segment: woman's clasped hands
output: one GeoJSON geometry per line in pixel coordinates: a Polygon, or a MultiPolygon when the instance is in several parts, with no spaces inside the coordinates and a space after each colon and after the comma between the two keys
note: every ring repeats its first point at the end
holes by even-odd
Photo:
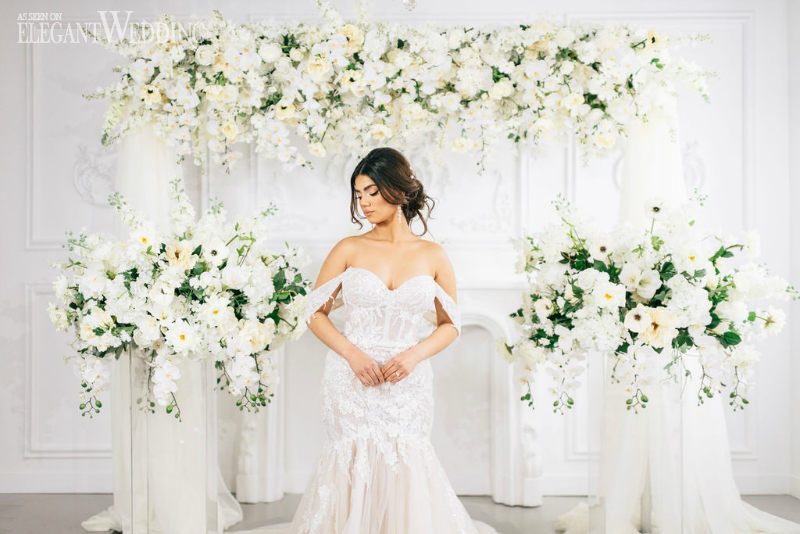
{"type": "Polygon", "coordinates": [[[377,386],[386,382],[396,383],[410,375],[421,359],[412,347],[395,355],[381,367],[377,363],[373,358],[360,349],[356,350],[347,360],[354,374],[364,386],[377,386]]]}

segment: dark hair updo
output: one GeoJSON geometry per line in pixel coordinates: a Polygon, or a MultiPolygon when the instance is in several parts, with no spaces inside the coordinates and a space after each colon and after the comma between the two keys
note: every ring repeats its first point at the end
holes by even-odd
{"type": "Polygon", "coordinates": [[[414,217],[419,216],[424,228],[422,235],[428,232],[427,220],[435,204],[434,199],[426,194],[422,185],[413,172],[407,159],[398,151],[389,147],[380,147],[372,150],[357,164],[352,174],[350,182],[351,188],[351,220],[360,227],[364,227],[357,215],[357,208],[358,200],[356,196],[355,185],[356,176],[366,175],[375,183],[382,196],[387,202],[397,205],[401,205],[404,216],[410,225],[414,217]],[[423,208],[427,208],[427,216],[423,216],[422,212],[423,208]]]}

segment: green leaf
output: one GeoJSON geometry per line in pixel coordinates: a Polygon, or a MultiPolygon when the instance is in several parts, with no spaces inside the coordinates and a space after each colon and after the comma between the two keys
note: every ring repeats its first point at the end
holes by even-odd
{"type": "Polygon", "coordinates": [[[670,279],[678,273],[673,263],[667,260],[661,267],[660,272],[659,270],[662,280],[666,281],[670,279]]]}
{"type": "Polygon", "coordinates": [[[737,332],[733,331],[728,331],[723,334],[723,344],[725,347],[739,344],[741,341],[741,336],[737,332]]]}

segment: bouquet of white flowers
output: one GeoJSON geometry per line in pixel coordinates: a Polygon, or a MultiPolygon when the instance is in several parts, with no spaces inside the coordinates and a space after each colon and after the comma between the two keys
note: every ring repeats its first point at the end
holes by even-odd
{"type": "Polygon", "coordinates": [[[58,303],[49,304],[50,319],[60,331],[72,331],[82,380],[80,408],[84,415],[98,413],[102,404],[96,395],[108,386],[111,361],[133,346],[149,366],[144,406],[152,411],[157,403],[180,419],[180,410],[174,394],[180,374],[178,364],[185,359],[213,358],[218,372],[217,383],[236,397],[239,409],[257,410],[271,399],[276,380],[270,351],[303,333],[306,327],[301,319],[308,283],[298,270],[306,260],[288,245],[285,253],[274,253],[266,247],[266,219],[274,210],[274,206],[255,216],[227,224],[222,204],[216,203],[198,221],[179,179],[172,182],[171,230],[160,235],[153,223],[142,218],[116,193],[109,200],[130,230],[127,240],[119,240],[105,235],[68,232],[67,249],[76,256],[55,266],[63,272],[54,283],[58,303]]]}
{"type": "Polygon", "coordinates": [[[737,411],[749,402],[744,395],[758,355],[751,342],[758,336],[777,333],[784,324],[786,314],[779,308],[757,306],[756,302],[774,298],[798,298],[798,291],[754,261],[758,254],[757,235],[752,233],[742,242],[702,235],[696,227],[692,213],[705,200],[699,196],[683,206],[670,206],[657,201],[648,206],[653,222],[644,233],[623,228],[606,236],[593,232],[590,224],[577,222],[573,208],[562,198],[554,202],[562,221],[537,235],[515,240],[521,257],[516,269],[529,273],[530,291],[524,294],[522,307],[509,315],[519,324],[524,335],[513,346],[498,338],[498,352],[517,367],[518,377],[528,390],[520,399],[533,406],[531,390],[533,375],[542,365],[552,378],[555,411],[563,412],[574,405],[573,394],[589,350],[612,355],[612,380],[627,386],[627,408],[635,411],[648,404],[647,387],[662,379],[677,379],[687,350],[697,348],[701,372],[698,402],[727,388],[731,406],[737,411]],[[731,258],[743,251],[750,260],[735,267],[731,258]]]}
{"type": "Polygon", "coordinates": [[[620,25],[568,24],[545,19],[494,28],[415,26],[369,22],[347,23],[327,1],[317,0],[326,23],[232,22],[217,12],[203,21],[181,22],[166,14],[153,23],[128,26],[132,33],[116,40],[99,34],[94,37],[125,57],[118,82],[89,96],[109,100],[102,138],[109,145],[134,126],[153,120],[158,133],[183,157],[189,153],[200,164],[208,154],[227,167],[234,165],[239,154],[230,147],[237,142],[255,143],[256,151],[289,165],[310,165],[309,156],[322,157],[329,151],[362,153],[376,143],[418,141],[422,132],[436,138],[434,146],[481,154],[481,171],[493,145],[505,138],[532,148],[549,139],[565,139],[573,132],[586,156],[608,152],[619,140],[634,117],[645,118],[662,91],[675,92],[683,82],[706,98],[706,79],[714,74],[674,53],[679,46],[706,38],[702,36],[667,36],[649,28],[620,25]]]}

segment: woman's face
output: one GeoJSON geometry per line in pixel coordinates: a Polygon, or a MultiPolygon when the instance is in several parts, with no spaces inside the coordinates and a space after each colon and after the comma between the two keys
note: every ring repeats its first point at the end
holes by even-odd
{"type": "Polygon", "coordinates": [[[381,194],[377,186],[369,176],[361,174],[356,177],[354,185],[356,197],[362,212],[370,223],[377,224],[392,217],[396,212],[396,206],[386,201],[381,194]]]}

